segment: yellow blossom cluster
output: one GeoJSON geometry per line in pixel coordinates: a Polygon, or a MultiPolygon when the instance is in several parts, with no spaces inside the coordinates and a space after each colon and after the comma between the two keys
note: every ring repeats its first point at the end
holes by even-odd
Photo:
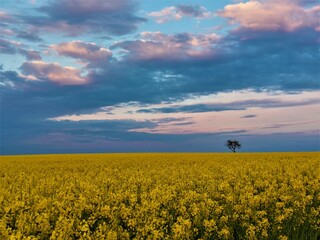
{"type": "Polygon", "coordinates": [[[140,154],[105,154],[2,156],[0,160],[0,240],[22,240],[49,239],[53,240],[86,239],[198,239],[320,239],[320,153],[253,153],[249,154],[173,153],[142,153],[140,154]]]}

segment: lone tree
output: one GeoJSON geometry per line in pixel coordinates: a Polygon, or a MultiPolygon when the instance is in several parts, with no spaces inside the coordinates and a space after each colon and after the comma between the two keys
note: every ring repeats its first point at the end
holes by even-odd
{"type": "Polygon", "coordinates": [[[226,146],[234,153],[236,153],[236,149],[240,149],[241,147],[241,145],[239,141],[235,140],[229,140],[226,142],[226,146]]]}

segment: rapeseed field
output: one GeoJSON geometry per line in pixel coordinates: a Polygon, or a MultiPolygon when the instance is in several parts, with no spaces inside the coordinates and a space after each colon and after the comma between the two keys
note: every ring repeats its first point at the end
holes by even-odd
{"type": "Polygon", "coordinates": [[[320,239],[320,153],[280,153],[222,154],[199,153],[189,154],[168,154],[145,153],[140,154],[35,155],[31,156],[1,156],[0,161],[0,239],[57,239],[61,240],[76,239],[252,239],[320,239]]]}

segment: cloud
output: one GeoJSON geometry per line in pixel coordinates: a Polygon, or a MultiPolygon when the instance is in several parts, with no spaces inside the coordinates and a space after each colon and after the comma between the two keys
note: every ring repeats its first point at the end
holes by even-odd
{"type": "Polygon", "coordinates": [[[1,37],[6,36],[14,36],[18,38],[27,40],[33,42],[43,41],[43,39],[38,36],[38,34],[37,30],[33,27],[28,25],[24,20],[24,16],[22,16],[15,14],[15,15],[4,11],[0,11],[0,35],[1,37]]]}
{"type": "Polygon", "coordinates": [[[12,25],[21,23],[20,19],[15,15],[8,12],[0,9],[0,37],[8,36],[12,36],[15,35],[18,30],[16,29],[12,29],[11,27],[12,25]]]}
{"type": "Polygon", "coordinates": [[[205,7],[197,5],[176,5],[178,6],[173,6],[167,7],[159,11],[152,12],[148,13],[148,16],[155,18],[156,22],[159,23],[163,23],[174,20],[176,21],[181,19],[182,18],[187,16],[190,17],[194,17],[198,19],[209,18],[213,15],[205,8],[205,7]]]}
{"type": "Polygon", "coordinates": [[[192,16],[198,18],[206,18],[211,16],[211,14],[205,7],[197,5],[187,5],[179,4],[181,5],[177,5],[176,7],[181,14],[187,16],[192,16]]]}
{"type": "Polygon", "coordinates": [[[177,123],[171,124],[174,125],[178,126],[191,125],[195,123],[196,122],[191,121],[189,122],[177,123]]]}
{"type": "Polygon", "coordinates": [[[39,52],[37,51],[24,49],[27,47],[25,45],[20,42],[14,41],[12,40],[0,39],[0,52],[4,54],[8,54],[13,55],[18,53],[26,57],[27,60],[41,60],[41,57],[39,52]]]}
{"type": "Polygon", "coordinates": [[[108,63],[112,56],[112,52],[109,49],[103,48],[99,46],[94,43],[90,43],[78,41],[73,41],[71,42],[67,42],[61,43],[57,45],[52,45],[51,48],[55,50],[58,54],[62,56],[66,56],[81,60],[81,61],[88,62],[92,65],[95,66],[103,65],[108,63]]]}
{"type": "Polygon", "coordinates": [[[318,0],[293,0],[291,1],[302,6],[313,6],[319,3],[318,0]]]}
{"type": "Polygon", "coordinates": [[[2,28],[0,30],[0,36],[11,36],[15,35],[14,31],[10,29],[2,28]]]}
{"type": "Polygon", "coordinates": [[[254,114],[248,114],[250,115],[245,115],[240,118],[255,118],[258,116],[254,114]]]}
{"type": "Polygon", "coordinates": [[[39,52],[34,50],[30,50],[20,49],[19,52],[20,54],[25,56],[28,61],[37,61],[42,60],[42,57],[41,57],[39,52]]]}
{"type": "Polygon", "coordinates": [[[105,33],[113,35],[122,35],[133,32],[139,24],[145,21],[145,19],[135,15],[137,4],[136,0],[119,0],[115,1],[93,0],[89,1],[81,0],[59,0],[57,1],[51,1],[46,5],[38,8],[39,12],[44,14],[47,16],[28,16],[24,18],[27,23],[37,28],[45,31],[54,32],[58,31],[67,33],[69,35],[79,35],[83,33],[105,33]]]}
{"type": "Polygon", "coordinates": [[[217,105],[213,104],[196,104],[194,105],[176,106],[159,108],[145,109],[141,109],[136,112],[139,113],[177,113],[181,112],[188,113],[209,112],[231,111],[234,110],[244,110],[244,108],[240,108],[230,107],[224,105],[222,106],[218,104],[217,105]]]}
{"type": "Polygon", "coordinates": [[[160,32],[142,32],[140,40],[126,41],[117,43],[112,46],[112,48],[121,48],[127,51],[127,55],[131,60],[144,61],[152,60],[175,61],[181,61],[191,59],[197,60],[201,59],[212,58],[216,54],[213,48],[213,44],[217,43],[220,37],[216,34],[200,35],[185,33],[170,35],[164,34],[160,32]]]}
{"type": "Polygon", "coordinates": [[[42,41],[44,40],[40,37],[38,35],[36,31],[27,31],[23,30],[23,31],[18,32],[16,36],[16,37],[27,40],[33,42],[37,42],[42,41]]]}
{"type": "Polygon", "coordinates": [[[189,118],[191,117],[182,117],[178,118],[172,117],[165,117],[167,118],[153,119],[152,120],[152,121],[160,124],[167,123],[177,122],[181,122],[187,120],[191,119],[189,118]]]}
{"type": "Polygon", "coordinates": [[[23,74],[30,76],[34,76],[36,80],[37,79],[42,80],[47,80],[55,83],[61,85],[81,85],[86,84],[90,81],[87,77],[83,77],[78,69],[71,67],[64,67],[56,63],[48,63],[40,61],[30,61],[22,64],[21,69],[23,74]]]}
{"type": "Polygon", "coordinates": [[[17,49],[23,46],[23,44],[19,42],[11,40],[1,39],[0,40],[0,52],[6,54],[13,54],[17,53],[17,49]]]}
{"type": "Polygon", "coordinates": [[[0,25],[6,25],[4,24],[9,23],[16,22],[15,16],[14,18],[11,14],[10,14],[5,11],[0,10],[0,25]]]}
{"type": "Polygon", "coordinates": [[[25,80],[26,81],[39,81],[39,79],[33,75],[29,74],[30,75],[19,74],[18,77],[20,77],[20,78],[25,80]]]}
{"type": "Polygon", "coordinates": [[[239,24],[241,28],[244,28],[252,30],[275,31],[282,31],[291,32],[301,28],[310,27],[320,32],[319,18],[320,6],[315,6],[307,9],[299,5],[296,1],[284,0],[279,1],[271,0],[267,0],[265,1],[251,1],[238,3],[225,6],[224,10],[218,12],[219,15],[230,20],[230,24],[239,24]]]}
{"type": "MultiPolygon", "coordinates": [[[[248,99],[250,100],[239,101],[224,103],[212,103],[204,104],[182,105],[174,105],[169,107],[153,108],[143,109],[137,110],[137,113],[192,113],[207,112],[211,112],[232,111],[245,110],[249,108],[277,108],[299,106],[303,106],[315,104],[319,104],[320,100],[316,99],[305,100],[301,101],[286,101],[270,99],[260,99],[262,100],[248,99]]],[[[244,118],[256,117],[256,115],[247,115],[242,117],[244,118]]]]}
{"type": "Polygon", "coordinates": [[[262,128],[263,129],[278,129],[290,126],[305,125],[311,124],[314,123],[318,123],[318,121],[316,120],[311,120],[311,121],[295,122],[284,123],[280,123],[272,124],[262,128]]]}

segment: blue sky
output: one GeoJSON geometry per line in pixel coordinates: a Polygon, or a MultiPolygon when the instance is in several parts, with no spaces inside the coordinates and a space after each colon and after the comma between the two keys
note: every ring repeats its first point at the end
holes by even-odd
{"type": "Polygon", "coordinates": [[[68,153],[97,152],[126,152],[227,151],[224,143],[229,139],[238,139],[243,144],[242,151],[319,151],[320,100],[319,95],[319,22],[320,4],[313,0],[256,0],[182,1],[120,0],[114,1],[98,0],[8,1],[0,2],[0,71],[1,107],[0,112],[1,154],[68,153]]]}

